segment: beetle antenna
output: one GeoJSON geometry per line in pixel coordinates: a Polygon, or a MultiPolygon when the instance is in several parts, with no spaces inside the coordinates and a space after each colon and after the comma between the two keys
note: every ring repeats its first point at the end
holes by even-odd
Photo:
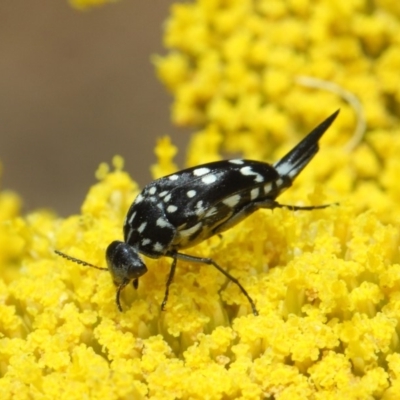
{"type": "Polygon", "coordinates": [[[84,261],[70,256],[64,253],[57,250],[54,250],[56,254],[68,260],[84,266],[88,266],[99,270],[108,270],[108,268],[99,267],[91,264],[84,261]]]}

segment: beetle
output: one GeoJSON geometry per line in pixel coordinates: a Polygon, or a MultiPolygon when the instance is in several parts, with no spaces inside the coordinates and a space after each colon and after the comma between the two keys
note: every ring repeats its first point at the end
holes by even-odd
{"type": "Polygon", "coordinates": [[[170,286],[173,280],[178,260],[207,264],[213,266],[230,280],[237,285],[249,302],[254,316],[258,314],[254,301],[238,280],[218,265],[213,259],[193,256],[180,252],[232,227],[259,209],[286,208],[292,210],[309,210],[325,208],[330,205],[298,206],[280,204],[275,200],[281,193],[292,185],[293,181],[319,150],[318,141],[336,118],[339,113],[339,109],[321,123],[281,159],[272,165],[264,162],[242,159],[234,159],[213,162],[182,170],[149,183],[136,198],[127,213],[123,227],[124,241],[114,241],[106,248],[106,259],[108,268],[99,267],[75,258],[57,250],[55,252],[64,258],[82,265],[109,271],[116,287],[116,305],[121,312],[120,293],[130,282],[137,290],[139,278],[147,272],[147,268],[140,255],[156,258],[164,256],[172,258],[172,262],[161,307],[164,312],[168,298],[170,286]]]}

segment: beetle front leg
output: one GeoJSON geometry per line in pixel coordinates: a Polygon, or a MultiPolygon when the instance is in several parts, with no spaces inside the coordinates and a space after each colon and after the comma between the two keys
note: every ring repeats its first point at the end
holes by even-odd
{"type": "Polygon", "coordinates": [[[171,256],[173,259],[173,263],[172,261],[170,272],[167,280],[164,298],[161,305],[161,310],[164,311],[165,311],[165,307],[168,300],[169,294],[169,288],[173,280],[176,268],[177,260],[176,254],[172,254],[171,256]]]}

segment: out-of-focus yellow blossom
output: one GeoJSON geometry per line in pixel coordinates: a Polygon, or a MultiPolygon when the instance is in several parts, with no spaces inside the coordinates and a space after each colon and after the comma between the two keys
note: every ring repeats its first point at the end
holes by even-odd
{"type": "MultiPolygon", "coordinates": [[[[333,188],[345,195],[354,190],[364,194],[359,203],[359,211],[375,207],[382,211],[388,222],[387,213],[393,214],[392,201],[398,206],[399,185],[395,183],[389,189],[385,183],[387,174],[396,174],[399,169],[398,157],[387,157],[387,151],[400,153],[398,134],[400,101],[400,8],[396,0],[370,2],[359,0],[290,0],[199,0],[174,4],[166,28],[165,45],[170,51],[164,56],[155,58],[157,73],[174,96],[173,119],[177,124],[196,127],[201,131],[194,136],[192,147],[196,147],[199,135],[209,136],[209,130],[219,139],[217,151],[242,154],[246,158],[275,160],[277,144],[286,143],[290,147],[316,123],[340,107],[342,113],[322,142],[329,142],[337,145],[317,178],[324,183],[329,175],[333,188]],[[368,128],[365,144],[344,155],[339,144],[346,145],[354,131],[356,119],[351,107],[334,94],[299,84],[299,76],[310,76],[332,82],[358,97],[363,108],[368,128]],[[389,203],[380,195],[382,191],[389,191],[389,203]],[[367,182],[372,180],[378,182],[371,191],[367,182]],[[347,174],[347,180],[340,177],[335,174],[347,174]]],[[[207,158],[200,152],[190,152],[189,165],[197,164],[207,158]]]]}
{"type": "Polygon", "coordinates": [[[170,138],[167,136],[159,139],[155,151],[158,161],[158,163],[152,166],[151,169],[153,178],[156,179],[166,175],[171,174],[177,170],[176,164],[172,161],[177,152],[177,148],[171,142],[170,138]]]}
{"type": "Polygon", "coordinates": [[[71,5],[71,6],[77,9],[82,11],[95,7],[101,6],[107,3],[113,3],[119,0],[68,0],[71,5]]]}
{"type": "MultiPolygon", "coordinates": [[[[284,209],[258,211],[237,226],[186,251],[194,256],[211,257],[241,281],[256,303],[260,316],[254,316],[241,292],[213,267],[179,261],[165,313],[160,311],[171,259],[145,259],[148,268],[136,291],[131,285],[122,292],[123,313],[115,305],[115,289],[109,274],[56,257],[54,248],[104,268],[104,251],[109,242],[121,239],[124,216],[140,188],[123,169],[123,159],[115,157],[112,168],[103,163],[95,174],[99,182],[90,188],[79,215],[63,219],[44,210],[21,215],[19,197],[6,191],[0,191],[0,399],[6,399],[160,399],[207,399],[352,400],[369,399],[398,400],[400,389],[400,188],[398,183],[400,144],[398,121],[398,86],[395,72],[399,9],[398,3],[384,0],[372,4],[361,1],[206,0],[174,6],[166,41],[175,48],[173,54],[157,61],[160,74],[177,97],[175,118],[184,123],[200,123],[204,129],[195,135],[187,156],[191,165],[223,158],[222,150],[274,162],[339,105],[335,94],[294,86],[296,75],[310,75],[336,82],[361,98],[369,126],[365,140],[351,152],[344,150],[356,122],[350,108],[342,104],[342,113],[322,139],[320,152],[279,201],[286,204],[318,204],[340,202],[326,209],[294,212],[284,209]]],[[[168,138],[162,138],[156,148],[158,163],[151,168],[155,178],[175,171],[175,148],[168,138]]]]}
{"type": "MultiPolygon", "coordinates": [[[[178,124],[201,126],[216,123],[220,131],[229,136],[240,130],[248,131],[263,143],[275,138],[273,133],[274,121],[262,118],[264,108],[273,105],[284,113],[288,125],[293,123],[293,115],[324,114],[335,105],[333,98],[325,93],[312,93],[295,83],[297,75],[309,75],[335,82],[358,96],[365,108],[368,123],[371,128],[392,127],[397,124],[400,95],[400,79],[397,72],[400,65],[400,29],[399,8],[396,1],[380,1],[372,3],[358,0],[319,1],[245,0],[201,0],[174,4],[167,26],[165,44],[172,52],[156,59],[157,71],[175,97],[173,118],[178,124]],[[251,98],[258,118],[241,110],[251,98]],[[212,110],[225,102],[227,106],[223,115],[212,110]],[[303,98],[302,103],[296,102],[300,94],[303,98]],[[315,107],[317,99],[324,106],[315,107]],[[305,100],[307,92],[310,100],[305,100]]],[[[290,130],[279,134],[290,135],[290,130]]]]}

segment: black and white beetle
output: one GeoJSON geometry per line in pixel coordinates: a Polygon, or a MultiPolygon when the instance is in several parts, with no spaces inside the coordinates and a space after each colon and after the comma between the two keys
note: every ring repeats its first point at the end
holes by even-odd
{"type": "Polygon", "coordinates": [[[258,161],[237,159],[213,162],[186,169],[156,180],[147,185],[137,197],[128,212],[124,224],[124,241],[113,241],[106,250],[106,257],[108,268],[101,268],[57,251],[58,255],[82,265],[110,271],[113,281],[117,288],[116,301],[119,310],[122,311],[120,300],[120,292],[132,281],[134,288],[138,288],[138,279],[147,272],[147,268],[141,258],[140,253],[152,258],[167,256],[173,259],[161,308],[163,311],[168,300],[169,288],[173,279],[178,259],[212,265],[238,286],[250,303],[254,315],[258,315],[254,302],[241,283],[211,259],[192,256],[180,253],[181,249],[191,247],[212,236],[230,228],[260,208],[287,208],[291,210],[310,210],[327,207],[328,205],[302,207],[280,204],[274,200],[286,189],[291,186],[294,179],[310,161],[318,151],[318,141],[339,114],[337,110],[305,137],[302,141],[280,160],[272,165],[258,161]]]}

